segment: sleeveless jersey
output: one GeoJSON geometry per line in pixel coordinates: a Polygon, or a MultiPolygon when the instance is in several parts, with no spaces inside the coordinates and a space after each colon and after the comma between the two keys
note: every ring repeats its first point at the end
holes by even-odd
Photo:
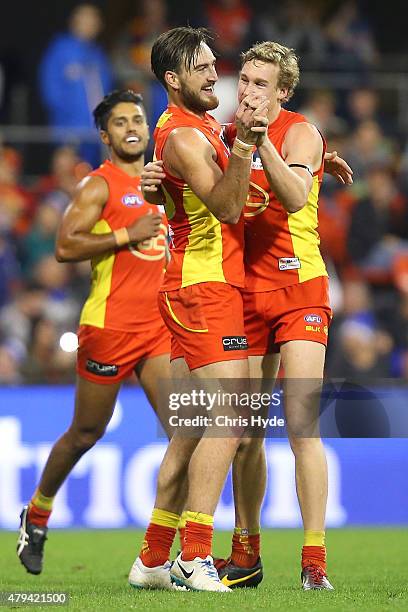
{"type": "MultiPolygon", "coordinates": [[[[159,236],[135,245],[128,245],[95,257],[91,259],[92,272],[91,291],[82,311],[79,324],[129,332],[137,331],[160,318],[157,301],[158,291],[163,279],[163,275],[168,228],[164,214],[159,236]]],[[[101,177],[106,181],[109,191],[109,197],[99,219],[91,231],[96,234],[108,233],[132,223],[149,212],[159,212],[159,207],[145,202],[142,195],[139,177],[132,177],[107,160],[97,169],[88,175],[101,177]]]]}
{"type": "MultiPolygon", "coordinates": [[[[243,219],[235,225],[222,224],[182,179],[173,176],[165,169],[166,176],[162,185],[165,196],[165,206],[170,228],[171,243],[170,247],[171,259],[167,267],[162,290],[168,291],[207,281],[216,281],[242,287],[244,283],[243,250],[243,219]]],[[[224,173],[227,166],[230,151],[223,139],[223,132],[219,123],[210,115],[206,113],[202,119],[187,111],[172,105],[159,118],[154,134],[155,142],[155,158],[161,160],[167,138],[174,129],[181,127],[195,128],[201,132],[215,149],[217,156],[216,162],[224,173]]]]}
{"type": "MultiPolygon", "coordinates": [[[[328,274],[319,249],[320,240],[318,232],[318,197],[324,169],[323,156],[321,165],[313,177],[313,183],[306,203],[303,209],[295,213],[288,213],[277,199],[270,187],[263,169],[259,153],[255,149],[252,162],[249,194],[244,211],[245,221],[245,291],[258,292],[273,290],[299,283],[328,274]]],[[[306,118],[300,114],[281,109],[279,116],[268,128],[268,136],[280,155],[282,155],[282,146],[288,129],[296,123],[307,122],[306,118]]],[[[226,130],[227,140],[232,143],[235,133],[234,125],[227,125],[226,130]]],[[[323,154],[327,148],[323,140],[323,154]]]]}

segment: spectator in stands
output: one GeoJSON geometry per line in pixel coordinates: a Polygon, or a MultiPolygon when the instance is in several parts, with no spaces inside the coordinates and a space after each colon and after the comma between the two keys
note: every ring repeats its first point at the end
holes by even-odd
{"type": "Polygon", "coordinates": [[[392,269],[395,257],[403,253],[408,254],[408,199],[399,189],[393,171],[387,166],[377,164],[369,169],[366,177],[367,187],[367,195],[359,200],[354,208],[348,235],[348,250],[352,260],[366,277],[375,281],[390,281],[392,277],[392,269]]]}
{"type": "Polygon", "coordinates": [[[44,257],[54,254],[56,231],[61,218],[61,214],[57,208],[50,203],[44,202],[38,208],[32,227],[21,242],[20,249],[20,257],[23,273],[27,279],[31,279],[36,264],[44,257]]]}
{"type": "Polygon", "coordinates": [[[20,283],[20,266],[18,261],[10,238],[7,232],[0,229],[0,309],[11,300],[20,283]]]}
{"type": "Polygon", "coordinates": [[[217,72],[219,78],[216,85],[216,92],[220,102],[218,108],[211,112],[219,122],[224,123],[232,121],[237,107],[237,93],[238,72],[240,65],[240,52],[247,46],[252,14],[250,3],[245,0],[208,0],[205,4],[205,24],[216,35],[212,45],[218,55],[217,60],[217,72]]]}
{"type": "Polygon", "coordinates": [[[375,165],[392,166],[396,163],[396,151],[395,142],[385,136],[382,131],[379,124],[375,121],[368,119],[361,122],[351,134],[342,152],[350,165],[353,168],[355,180],[355,188],[365,189],[365,185],[360,184],[364,181],[369,168],[375,165]]]}
{"type": "Polygon", "coordinates": [[[391,354],[393,343],[391,336],[380,327],[374,309],[374,302],[368,284],[363,281],[356,281],[344,282],[343,293],[344,310],[342,316],[338,314],[336,323],[331,331],[332,335],[330,350],[328,356],[327,374],[331,377],[344,377],[348,379],[371,382],[377,378],[390,376],[391,366],[391,354]]]}
{"type": "Polygon", "coordinates": [[[35,201],[31,193],[21,185],[21,169],[22,161],[20,155],[13,149],[9,147],[0,148],[0,230],[8,232],[14,236],[23,235],[27,230],[30,224],[35,208],[35,201]]]}
{"type": "Polygon", "coordinates": [[[302,59],[302,65],[306,67],[320,66],[324,58],[326,43],[319,22],[319,16],[315,11],[313,3],[300,0],[288,0],[278,6],[272,2],[264,4],[264,9],[255,17],[252,31],[250,35],[251,41],[264,40],[271,40],[280,42],[289,47],[294,48],[302,59]]]}
{"type": "Polygon", "coordinates": [[[333,91],[326,89],[319,89],[317,90],[312,90],[307,97],[304,105],[299,111],[324,134],[326,139],[334,135],[344,135],[348,129],[347,122],[336,113],[336,97],[333,91]]]}
{"type": "MultiPolygon", "coordinates": [[[[70,142],[77,140],[79,136],[74,134],[75,130],[92,130],[92,110],[100,99],[112,88],[112,72],[108,58],[96,39],[102,28],[102,21],[99,9],[91,4],[78,4],[70,15],[68,32],[58,34],[45,51],[40,68],[40,91],[43,102],[48,111],[49,124],[56,128],[64,128],[66,132],[63,140],[70,142]]],[[[94,166],[100,162],[100,149],[98,144],[90,143],[88,135],[88,141],[82,144],[80,150],[81,156],[94,166]]]]}
{"type": "Polygon", "coordinates": [[[150,125],[154,127],[158,118],[167,106],[167,95],[164,89],[153,76],[150,65],[150,56],[153,43],[160,34],[169,28],[167,13],[167,6],[165,0],[143,0],[139,3],[137,15],[131,20],[118,40],[113,53],[113,59],[116,76],[121,88],[129,88],[142,94],[147,111],[150,125]]]}
{"type": "Polygon", "coordinates": [[[90,166],[81,161],[75,149],[69,146],[62,146],[55,149],[52,155],[50,173],[40,178],[31,190],[38,201],[44,201],[51,202],[54,207],[63,212],[68,204],[71,200],[77,184],[90,170],[90,166]]]}
{"type": "Polygon", "coordinates": [[[337,10],[328,23],[325,29],[328,46],[328,59],[327,66],[333,70],[337,69],[354,71],[367,69],[374,66],[378,59],[378,53],[372,28],[366,13],[362,13],[356,0],[349,0],[339,3],[337,10]]]}

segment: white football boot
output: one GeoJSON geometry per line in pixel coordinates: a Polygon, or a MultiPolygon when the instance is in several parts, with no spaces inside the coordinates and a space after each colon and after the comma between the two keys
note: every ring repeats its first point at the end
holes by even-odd
{"type": "Polygon", "coordinates": [[[191,590],[198,591],[208,591],[231,592],[230,588],[221,583],[211,555],[204,558],[197,557],[191,561],[183,561],[181,553],[173,563],[170,571],[171,577],[176,585],[180,586],[184,586],[191,590]]]}
{"type": "Polygon", "coordinates": [[[144,565],[139,556],[137,557],[131,568],[128,579],[130,585],[135,588],[158,589],[173,590],[173,587],[170,576],[170,571],[171,563],[167,560],[165,564],[151,568],[144,565]]]}

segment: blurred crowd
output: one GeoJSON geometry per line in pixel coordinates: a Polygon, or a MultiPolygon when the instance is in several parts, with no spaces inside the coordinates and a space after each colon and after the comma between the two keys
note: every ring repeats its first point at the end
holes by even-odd
{"type": "MultiPolygon", "coordinates": [[[[369,18],[356,0],[339,2],[336,10],[326,15],[324,2],[307,3],[302,0],[288,0],[281,3],[239,0],[210,0],[196,3],[188,23],[207,26],[217,34],[214,45],[219,55],[217,66],[220,78],[217,89],[221,102],[218,119],[226,122],[234,117],[236,79],[241,51],[256,41],[270,39],[295,48],[301,59],[301,70],[321,73],[320,88],[302,88],[287,108],[304,113],[325,135],[329,151],[336,150],[354,169],[354,185],[345,187],[326,175],[322,187],[319,210],[319,228],[322,252],[330,275],[332,305],[334,312],[327,359],[327,376],[363,380],[394,377],[408,380],[408,157],[407,134],[400,130],[389,95],[375,87],[371,78],[378,65],[380,53],[369,18]],[[340,90],[325,86],[325,74],[353,72],[357,80],[340,90]]],[[[167,0],[141,0],[133,17],[127,20],[111,47],[101,45],[100,35],[106,26],[101,10],[90,4],[78,4],[70,16],[65,32],[57,33],[44,50],[38,77],[38,93],[46,110],[49,123],[56,135],[54,151],[42,176],[26,177],[23,156],[11,141],[0,146],[0,384],[71,382],[75,376],[75,353],[62,351],[59,340],[64,332],[76,330],[80,310],[89,289],[90,263],[60,264],[54,258],[54,242],[59,221],[74,192],[76,184],[104,155],[96,138],[80,137],[92,128],[91,109],[111,87],[129,87],[143,93],[151,127],[166,105],[166,95],[151,74],[149,61],[152,42],[164,30],[187,22],[175,17],[167,0]]]]}

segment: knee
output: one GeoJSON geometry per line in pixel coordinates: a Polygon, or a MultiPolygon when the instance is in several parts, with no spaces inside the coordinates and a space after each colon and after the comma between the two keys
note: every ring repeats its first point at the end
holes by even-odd
{"type": "Polygon", "coordinates": [[[90,429],[72,429],[68,431],[68,435],[70,443],[75,453],[81,455],[92,448],[96,443],[104,435],[105,431],[104,429],[96,428],[90,429]]]}
{"type": "Polygon", "coordinates": [[[296,457],[305,454],[310,454],[314,452],[320,452],[322,448],[322,443],[320,437],[312,437],[290,436],[290,444],[293,452],[296,457]]]}
{"type": "Polygon", "coordinates": [[[264,438],[244,438],[240,440],[240,441],[237,453],[241,455],[247,455],[248,453],[252,456],[261,452],[263,452],[264,442],[264,438]]]}

